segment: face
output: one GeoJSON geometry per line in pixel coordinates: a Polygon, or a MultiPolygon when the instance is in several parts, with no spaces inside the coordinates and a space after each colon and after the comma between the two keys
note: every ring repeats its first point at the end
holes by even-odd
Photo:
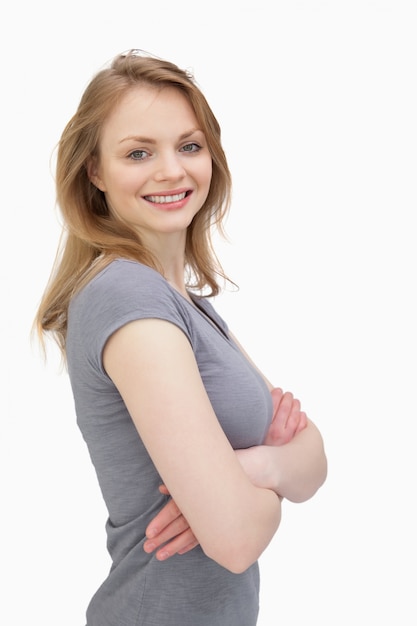
{"type": "Polygon", "coordinates": [[[108,118],[103,126],[99,144],[99,156],[97,160],[92,160],[88,167],[90,179],[105,195],[109,210],[127,222],[137,230],[145,242],[151,242],[163,236],[185,235],[186,230],[195,215],[200,209],[208,195],[212,172],[212,161],[204,135],[199,126],[192,108],[184,94],[174,88],[165,88],[161,90],[142,86],[132,88],[108,118]]]}

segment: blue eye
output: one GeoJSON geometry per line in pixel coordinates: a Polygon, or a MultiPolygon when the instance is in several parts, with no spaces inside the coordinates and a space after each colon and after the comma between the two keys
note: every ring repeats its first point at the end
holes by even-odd
{"type": "Polygon", "coordinates": [[[135,160],[142,160],[147,156],[147,152],[143,150],[138,149],[133,151],[128,155],[130,159],[135,160]]]}
{"type": "Polygon", "coordinates": [[[195,143],[190,143],[185,145],[180,149],[184,152],[198,152],[200,149],[201,151],[201,146],[195,143]]]}

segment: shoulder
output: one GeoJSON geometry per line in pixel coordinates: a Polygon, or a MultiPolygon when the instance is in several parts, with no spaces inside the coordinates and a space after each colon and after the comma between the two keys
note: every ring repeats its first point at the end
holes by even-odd
{"type": "Polygon", "coordinates": [[[133,287],[142,291],[156,288],[163,289],[167,287],[167,282],[159,272],[143,264],[136,261],[125,259],[115,259],[95,276],[87,285],[83,291],[92,293],[106,291],[110,288],[118,293],[125,290],[133,287]]]}
{"type": "Polygon", "coordinates": [[[111,334],[124,325],[139,319],[162,319],[173,323],[178,326],[188,335],[190,334],[188,311],[181,297],[169,284],[161,274],[149,267],[134,261],[119,259],[113,261],[96,275],[71,301],[68,314],[68,340],[69,348],[76,338],[82,343],[95,346],[95,351],[100,351],[111,334]]]}
{"type": "Polygon", "coordinates": [[[109,308],[115,311],[121,308],[142,306],[160,301],[172,302],[173,296],[171,288],[163,276],[153,269],[138,262],[125,259],[116,259],[99,272],[72,300],[70,307],[79,310],[93,305],[101,310],[109,308]]]}

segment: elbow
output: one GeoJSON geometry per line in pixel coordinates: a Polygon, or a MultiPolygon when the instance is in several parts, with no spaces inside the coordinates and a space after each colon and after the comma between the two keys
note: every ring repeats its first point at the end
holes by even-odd
{"type": "Polygon", "coordinates": [[[314,471],[309,476],[308,480],[300,481],[298,488],[293,490],[292,493],[285,495],[286,499],[294,503],[300,503],[305,502],[313,497],[326,481],[328,468],[326,455],[323,453],[316,463],[314,471]]]}
{"type": "Polygon", "coordinates": [[[240,523],[228,532],[218,533],[217,538],[212,534],[208,542],[200,544],[206,556],[233,574],[241,574],[256,562],[269,544],[278,528],[281,520],[281,502],[273,492],[269,492],[274,507],[263,517],[258,515],[255,519],[249,515],[242,518],[240,523]]]}
{"type": "Polygon", "coordinates": [[[325,482],[327,477],[328,467],[327,458],[325,453],[323,449],[322,454],[315,473],[312,487],[312,491],[311,495],[309,495],[307,499],[313,496],[321,487],[325,482]]]}
{"type": "Polygon", "coordinates": [[[252,565],[256,562],[260,555],[248,548],[248,545],[243,545],[239,547],[235,543],[226,550],[206,549],[202,546],[204,552],[206,556],[214,561],[219,565],[234,574],[242,574],[252,565]]]}

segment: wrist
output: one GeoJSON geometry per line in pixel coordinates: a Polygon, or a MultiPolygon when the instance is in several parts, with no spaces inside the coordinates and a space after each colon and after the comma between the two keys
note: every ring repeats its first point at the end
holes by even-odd
{"type": "Polygon", "coordinates": [[[263,450],[264,458],[264,481],[265,487],[274,491],[278,495],[280,495],[280,476],[278,459],[279,453],[279,447],[273,446],[265,445],[263,450]]]}

